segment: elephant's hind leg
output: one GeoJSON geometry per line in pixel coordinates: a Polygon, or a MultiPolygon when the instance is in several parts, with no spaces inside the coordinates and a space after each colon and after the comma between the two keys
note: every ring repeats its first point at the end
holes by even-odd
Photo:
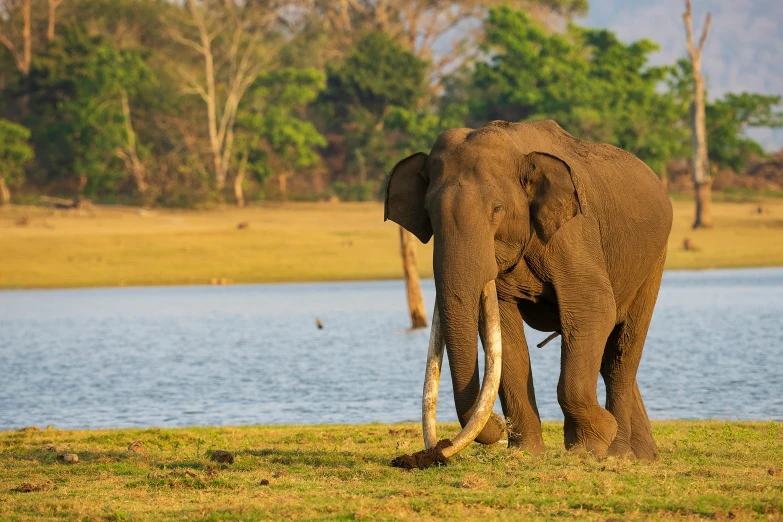
{"type": "Polygon", "coordinates": [[[606,386],[606,409],[612,413],[618,424],[617,433],[607,453],[617,456],[634,456],[641,459],[654,460],[657,454],[657,447],[653,438],[650,424],[638,386],[636,376],[659,288],[663,269],[662,260],[642,286],[630,308],[626,320],[615,327],[607,342],[600,370],[606,386]]]}
{"type": "Polygon", "coordinates": [[[637,459],[654,461],[657,457],[658,453],[657,445],[653,437],[651,426],[637,383],[635,381],[634,388],[634,399],[633,410],[631,416],[631,439],[630,443],[632,451],[637,459]]]}
{"type": "Polygon", "coordinates": [[[539,414],[536,403],[528,349],[525,336],[522,318],[516,303],[500,301],[501,333],[503,350],[502,359],[502,370],[499,397],[508,424],[509,447],[516,447],[526,450],[532,455],[540,455],[545,451],[539,414]]]}

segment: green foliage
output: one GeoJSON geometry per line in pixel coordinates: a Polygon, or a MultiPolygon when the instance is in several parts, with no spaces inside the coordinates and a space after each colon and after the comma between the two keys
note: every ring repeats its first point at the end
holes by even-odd
{"type": "Polygon", "coordinates": [[[131,97],[153,77],[140,52],[118,50],[99,37],[91,37],[78,28],[66,28],[63,35],[39,54],[33,62],[29,77],[23,83],[24,91],[29,98],[30,113],[26,119],[33,133],[39,167],[46,173],[41,176],[46,181],[56,178],[87,176],[86,193],[116,192],[118,183],[127,175],[116,151],[128,140],[121,103],[122,89],[131,97]]]}
{"type": "Polygon", "coordinates": [[[499,118],[513,121],[553,119],[577,137],[614,144],[638,155],[654,169],[660,172],[668,160],[680,151],[687,138],[685,125],[678,124],[684,109],[671,94],[661,92],[659,87],[670,70],[666,67],[652,67],[648,65],[649,55],[659,47],[651,40],[642,40],[628,44],[622,42],[610,31],[569,26],[566,34],[551,34],[535,24],[524,12],[502,7],[490,11],[485,51],[492,54],[491,62],[478,62],[473,77],[474,98],[471,102],[471,117],[476,123],[499,118]]]}
{"type": "Polygon", "coordinates": [[[239,111],[236,153],[235,157],[240,163],[246,158],[248,170],[262,181],[276,172],[288,173],[300,167],[313,167],[321,161],[315,148],[326,146],[326,141],[313,124],[301,116],[306,105],[315,99],[324,86],[326,77],[315,69],[301,69],[285,68],[261,76],[252,87],[239,111]]]}
{"type": "Polygon", "coordinates": [[[410,148],[412,140],[418,140],[415,147],[430,148],[433,129],[439,128],[438,117],[417,108],[427,93],[426,75],[429,64],[405,49],[389,37],[379,33],[369,33],[355,44],[341,64],[327,66],[327,86],[317,102],[328,132],[337,133],[342,137],[340,147],[350,179],[334,189],[341,198],[365,200],[368,190],[378,196],[384,178],[397,159],[401,148],[410,148]],[[406,136],[406,131],[414,132],[414,137],[406,136]],[[348,188],[352,183],[357,187],[348,188]]]}
{"type": "Polygon", "coordinates": [[[327,85],[320,101],[330,110],[328,115],[342,122],[353,120],[353,111],[360,110],[365,111],[375,119],[380,120],[386,115],[391,107],[414,108],[424,92],[428,64],[403,48],[388,36],[380,33],[369,33],[354,45],[343,62],[337,66],[327,65],[327,85]]]}
{"type": "Polygon", "coordinates": [[[30,131],[24,127],[6,120],[0,119],[0,177],[9,185],[21,182],[24,176],[24,165],[35,157],[33,150],[28,143],[30,139],[30,131]]]}
{"type": "Polygon", "coordinates": [[[727,93],[724,98],[708,104],[705,106],[708,140],[708,152],[710,161],[719,167],[732,169],[736,172],[740,172],[751,156],[766,156],[761,145],[744,134],[748,127],[757,127],[778,128],[783,127],[783,112],[777,109],[781,101],[781,96],[774,96],[746,93],[737,94],[727,93]]]}

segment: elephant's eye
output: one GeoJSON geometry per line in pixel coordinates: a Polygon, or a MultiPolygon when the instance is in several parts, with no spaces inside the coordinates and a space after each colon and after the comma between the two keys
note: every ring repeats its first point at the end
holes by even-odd
{"type": "Polygon", "coordinates": [[[503,208],[502,204],[496,203],[493,207],[493,214],[496,214],[502,210],[503,210],[503,208]]]}

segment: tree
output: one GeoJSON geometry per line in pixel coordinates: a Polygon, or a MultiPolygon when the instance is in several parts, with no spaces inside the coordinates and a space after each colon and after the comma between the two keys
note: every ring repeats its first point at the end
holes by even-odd
{"type": "Polygon", "coordinates": [[[32,131],[36,150],[37,166],[46,172],[40,177],[46,181],[58,178],[77,177],[84,179],[79,188],[93,194],[115,192],[118,183],[130,175],[141,194],[146,190],[143,167],[138,155],[138,141],[131,122],[131,98],[152,79],[152,74],[141,54],[134,51],[122,51],[108,45],[102,37],[89,37],[79,28],[67,27],[63,34],[38,55],[27,78],[21,85],[21,90],[30,100],[30,114],[24,119],[32,131]]]}
{"type": "Polygon", "coordinates": [[[29,74],[32,58],[31,2],[33,0],[0,0],[0,15],[5,14],[5,17],[0,16],[0,20],[6,19],[6,23],[0,26],[0,41],[13,57],[19,71],[25,76],[29,74]],[[13,40],[10,34],[18,34],[21,44],[13,40]]]}
{"type": "Polygon", "coordinates": [[[761,145],[744,134],[748,127],[783,128],[783,112],[777,109],[781,102],[781,96],[746,93],[737,94],[727,93],[724,98],[706,105],[705,110],[707,135],[709,136],[708,153],[710,164],[723,168],[730,168],[739,174],[751,156],[767,156],[761,145]]]}
{"type": "Polygon", "coordinates": [[[672,68],[649,66],[649,55],[659,48],[651,40],[641,40],[628,44],[621,42],[611,31],[586,28],[570,25],[565,33],[550,33],[523,12],[503,7],[490,11],[486,29],[487,35],[485,49],[491,60],[477,63],[468,89],[469,93],[470,123],[476,125],[495,119],[517,121],[553,119],[578,138],[610,143],[636,154],[664,178],[666,161],[681,152],[685,129],[680,123],[683,107],[676,97],[659,89],[672,68]]]}
{"type": "Polygon", "coordinates": [[[267,65],[267,58],[263,51],[264,30],[275,17],[273,13],[250,10],[247,6],[241,7],[231,0],[216,4],[207,1],[187,0],[189,23],[195,31],[187,35],[173,24],[169,31],[174,40],[195,51],[202,60],[203,74],[200,78],[184,68],[180,70],[188,85],[187,91],[196,94],[203,100],[206,111],[207,128],[215,182],[219,190],[224,187],[233,152],[235,127],[238,108],[247,90],[256,80],[267,65]]]}
{"type": "MultiPolygon", "coordinates": [[[[481,38],[479,27],[489,8],[508,3],[513,7],[528,10],[541,21],[553,26],[557,26],[577,15],[587,13],[588,0],[473,0],[301,0],[297,3],[304,9],[292,13],[305,12],[331,36],[331,45],[326,52],[332,57],[340,57],[343,50],[355,44],[367,33],[381,33],[394,40],[415,56],[430,63],[429,74],[430,95],[438,92],[442,86],[440,82],[449,69],[457,65],[475,52],[477,41],[481,38]],[[437,56],[432,52],[448,33],[452,44],[448,48],[442,47],[437,56]]],[[[287,24],[293,25],[297,22],[289,18],[287,24]]]]}
{"type": "Polygon", "coordinates": [[[24,165],[35,157],[33,151],[29,144],[30,131],[24,127],[5,120],[0,119],[0,205],[10,204],[10,192],[9,187],[21,181],[24,176],[24,165]]]}
{"type": "Polygon", "coordinates": [[[234,191],[238,207],[245,206],[242,185],[248,170],[262,180],[271,175],[278,177],[281,199],[287,199],[286,179],[296,168],[313,166],[320,162],[320,157],[314,149],[327,146],[326,141],[312,123],[301,118],[296,114],[315,98],[326,82],[322,72],[311,69],[291,69],[287,68],[262,75],[255,83],[248,94],[247,101],[239,110],[236,155],[237,168],[234,183],[234,191]]]}
{"type": "Polygon", "coordinates": [[[342,135],[342,153],[347,156],[345,160],[347,173],[352,173],[354,182],[373,182],[378,191],[384,178],[397,159],[398,151],[393,137],[385,127],[387,118],[397,108],[414,111],[426,90],[426,77],[427,63],[405,49],[388,36],[378,33],[370,33],[356,43],[341,63],[327,66],[327,88],[319,95],[318,104],[323,120],[327,122],[326,131],[342,135]]]}
{"type": "Polygon", "coordinates": [[[59,6],[64,0],[48,0],[48,14],[47,35],[47,39],[50,43],[54,39],[55,35],[56,15],[56,11],[59,6]]]}
{"type": "Polygon", "coordinates": [[[691,117],[693,156],[693,178],[695,191],[696,209],[693,228],[709,228],[713,226],[713,220],[711,210],[711,195],[712,179],[710,175],[708,153],[705,107],[705,93],[704,78],[701,71],[701,61],[703,48],[709,32],[711,17],[710,13],[706,14],[705,24],[698,45],[694,44],[692,20],[691,0],[685,0],[686,8],[683,17],[685,24],[687,43],[687,48],[692,70],[694,97],[691,106],[691,117]]]}

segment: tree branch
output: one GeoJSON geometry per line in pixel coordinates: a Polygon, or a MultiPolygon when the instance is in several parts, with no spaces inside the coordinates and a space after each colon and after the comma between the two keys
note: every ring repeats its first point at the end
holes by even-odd
{"type": "Polygon", "coordinates": [[[710,26],[711,20],[711,13],[708,12],[706,16],[705,23],[698,47],[698,52],[701,53],[707,38],[710,26]]]}

